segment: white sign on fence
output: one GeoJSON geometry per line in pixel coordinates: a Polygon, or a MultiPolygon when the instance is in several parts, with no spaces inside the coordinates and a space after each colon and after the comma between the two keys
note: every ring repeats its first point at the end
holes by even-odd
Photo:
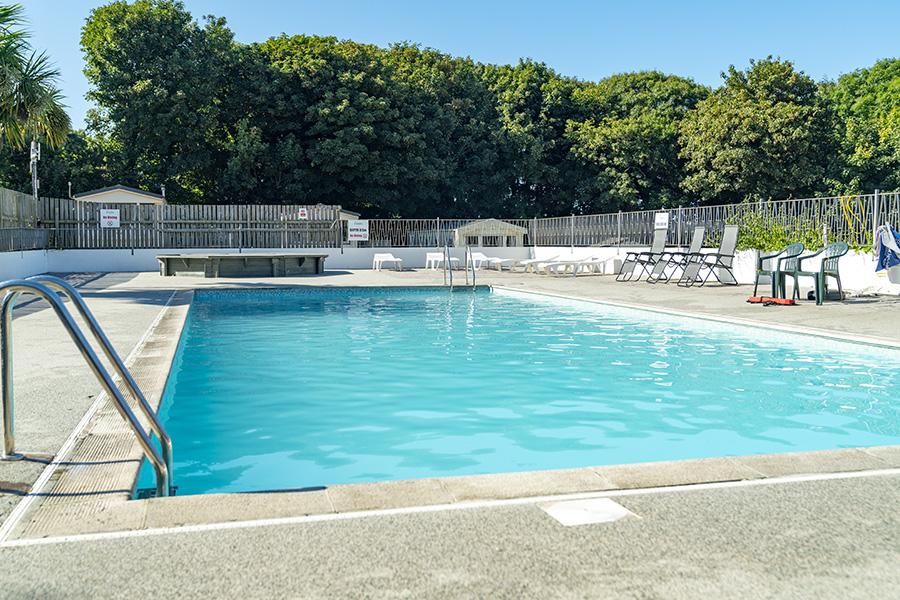
{"type": "Polygon", "coordinates": [[[668,228],[669,222],[669,212],[656,212],[655,215],[655,220],[654,229],[659,229],[668,228]]]}
{"type": "Polygon", "coordinates": [[[101,228],[120,228],[120,209],[100,209],[100,213],[99,215],[101,228]]]}
{"type": "Polygon", "coordinates": [[[299,208],[298,211],[297,218],[301,220],[307,220],[308,218],[308,210],[305,208],[299,208]]]}
{"type": "Polygon", "coordinates": [[[352,242],[355,241],[369,241],[369,220],[348,220],[348,241],[352,242]]]}

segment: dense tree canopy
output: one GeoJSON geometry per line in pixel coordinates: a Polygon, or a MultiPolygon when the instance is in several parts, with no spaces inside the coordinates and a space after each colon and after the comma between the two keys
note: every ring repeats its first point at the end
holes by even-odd
{"type": "Polygon", "coordinates": [[[593,198],[588,205],[594,211],[616,209],[629,210],[659,206],[666,207],[692,203],[681,185],[685,177],[684,161],[679,155],[678,135],[680,122],[708,93],[707,89],[689,80],[656,72],[644,72],[612,76],[594,85],[583,86],[576,94],[586,118],[569,122],[568,135],[573,141],[574,155],[599,166],[593,198]]]}
{"type": "Polygon", "coordinates": [[[139,1],[132,4],[115,2],[93,11],[82,32],[82,45],[86,54],[85,74],[92,85],[87,97],[96,103],[97,109],[91,116],[93,129],[107,132],[120,143],[124,168],[129,175],[123,183],[157,186],[165,183],[174,198],[201,201],[216,188],[215,174],[223,167],[222,139],[226,133],[224,125],[235,116],[227,114],[234,56],[232,35],[221,20],[209,19],[203,27],[197,24],[178,2],[139,1]]]}
{"type": "Polygon", "coordinates": [[[830,113],[813,80],[795,70],[791,62],[768,59],[753,62],[746,71],[729,68],[724,85],[698,104],[696,110],[689,113],[682,125],[682,155],[687,161],[688,174],[683,183],[685,188],[698,194],[700,201],[784,198],[794,195],[807,196],[820,192],[833,151],[830,113]]]}
{"type": "MultiPolygon", "coordinates": [[[[330,203],[375,216],[430,217],[520,217],[628,210],[900,187],[900,60],[885,60],[831,82],[816,83],[788,62],[770,57],[723,73],[723,86],[712,90],[684,78],[652,71],[620,74],[592,83],[560,75],[543,63],[526,59],[515,65],[487,65],[406,43],[385,48],[328,37],[284,35],[254,44],[238,44],[222,18],[195,20],[178,0],[115,1],[94,10],[81,31],[93,109],[85,132],[71,132],[57,152],[46,152],[41,167],[43,194],[66,195],[70,181],[75,192],[120,182],[157,191],[164,184],[170,201],[213,203],[330,203]]],[[[15,148],[0,147],[0,185],[27,189],[27,162],[15,148]]]]}
{"type": "Polygon", "coordinates": [[[838,173],[838,179],[843,182],[848,190],[881,188],[893,190],[900,189],[900,59],[887,59],[878,62],[870,68],[856,71],[840,78],[835,85],[828,87],[826,92],[831,101],[837,116],[838,140],[842,147],[842,156],[847,157],[843,172],[838,173]]]}

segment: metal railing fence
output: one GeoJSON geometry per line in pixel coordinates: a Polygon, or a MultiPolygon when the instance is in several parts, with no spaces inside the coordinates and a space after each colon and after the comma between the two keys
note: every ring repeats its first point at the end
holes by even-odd
{"type": "Polygon", "coordinates": [[[669,217],[668,244],[678,246],[688,246],[694,227],[705,225],[713,240],[728,223],[740,224],[744,233],[760,236],[775,233],[784,238],[821,239],[823,244],[829,241],[844,241],[855,247],[871,246],[873,229],[878,224],[891,223],[900,228],[900,192],[872,194],[746,203],[546,218],[497,220],[397,219],[375,219],[369,221],[370,242],[359,245],[393,247],[441,247],[446,243],[464,245],[468,242],[454,233],[460,228],[478,222],[478,233],[488,246],[499,246],[501,238],[509,235],[509,225],[524,229],[519,243],[529,246],[647,246],[652,239],[656,213],[667,212],[669,217]]]}
{"type": "MultiPolygon", "coordinates": [[[[900,227],[900,192],[788,200],[560,217],[523,219],[368,219],[369,241],[349,243],[358,247],[416,247],[441,248],[447,245],[524,246],[646,246],[652,238],[656,212],[669,213],[669,245],[687,246],[694,226],[705,225],[713,242],[726,223],[741,224],[742,234],[750,244],[773,232],[785,238],[799,238],[811,242],[844,241],[855,247],[871,246],[873,226],[888,222],[900,227]]],[[[45,248],[121,248],[335,248],[347,245],[347,222],[341,221],[340,206],[266,205],[108,205],[53,198],[34,200],[31,196],[0,188],[0,251],[27,250],[45,248]],[[100,227],[102,209],[118,208],[119,228],[100,227]]]]}

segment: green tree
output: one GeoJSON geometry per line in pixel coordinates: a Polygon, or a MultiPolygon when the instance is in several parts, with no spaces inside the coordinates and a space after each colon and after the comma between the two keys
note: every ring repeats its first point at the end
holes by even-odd
{"type": "Polygon", "coordinates": [[[92,10],[82,32],[81,44],[86,58],[85,73],[91,86],[88,96],[98,107],[89,117],[90,129],[107,134],[120,144],[127,171],[134,174],[133,184],[154,187],[164,184],[173,200],[195,201],[216,196],[217,180],[227,160],[223,147],[235,117],[224,113],[229,106],[240,105],[242,98],[229,97],[232,87],[230,79],[235,63],[233,39],[223,20],[209,17],[201,27],[177,0],[138,0],[132,3],[118,1],[92,10]]]}
{"type": "Polygon", "coordinates": [[[440,158],[440,148],[429,146],[427,127],[435,108],[428,102],[427,93],[398,81],[384,60],[384,51],[376,47],[328,38],[305,36],[280,36],[258,46],[269,65],[272,81],[267,87],[268,100],[256,116],[263,140],[281,154],[284,149],[301,152],[301,162],[292,168],[291,183],[307,201],[339,204],[364,208],[375,214],[417,216],[434,198],[434,189],[446,174],[440,158]]]}
{"type": "Polygon", "coordinates": [[[470,59],[454,58],[431,49],[424,49],[408,44],[394,45],[383,57],[392,70],[392,77],[407,89],[416,93],[424,111],[421,127],[428,150],[432,152],[440,173],[432,189],[422,201],[426,203],[422,216],[474,217],[500,214],[502,200],[508,192],[508,182],[498,150],[501,138],[498,131],[500,124],[494,97],[482,78],[483,68],[470,59]]]}
{"type": "MultiPolygon", "coordinates": [[[[128,181],[127,174],[121,162],[121,152],[113,141],[101,136],[89,135],[81,131],[74,131],[69,133],[62,147],[43,151],[40,165],[41,195],[51,197],[67,197],[71,182],[73,194],[106,186],[114,182],[128,181]]],[[[0,186],[20,190],[28,190],[31,184],[28,168],[29,154],[27,150],[16,149],[6,146],[0,150],[0,186]]]]}
{"type": "Polygon", "coordinates": [[[583,84],[573,79],[561,77],[543,63],[526,60],[515,66],[486,67],[484,76],[496,98],[501,127],[499,150],[506,169],[509,189],[499,214],[522,217],[569,214],[582,211],[584,206],[589,205],[592,192],[592,170],[571,153],[572,143],[565,135],[568,121],[582,119],[573,95],[583,84]]]}
{"type": "Polygon", "coordinates": [[[733,66],[723,75],[724,85],[698,104],[682,123],[681,132],[682,155],[689,175],[684,180],[685,189],[694,193],[704,202],[737,202],[746,199],[767,199],[812,195],[823,190],[834,148],[831,114],[814,81],[794,68],[792,62],[769,58],[752,62],[748,70],[740,71],[733,66]]]}
{"type": "Polygon", "coordinates": [[[599,212],[669,207],[692,203],[680,184],[685,176],[684,160],[679,156],[678,132],[681,121],[709,93],[706,88],[684,78],[649,71],[616,75],[576,90],[575,96],[587,118],[583,121],[569,121],[566,134],[572,142],[572,152],[586,162],[596,166],[595,190],[589,210],[599,212]]]}
{"type": "Polygon", "coordinates": [[[835,176],[840,182],[835,191],[848,193],[869,192],[876,188],[892,190],[900,189],[900,59],[885,59],[875,63],[872,67],[858,70],[843,76],[833,85],[826,86],[825,91],[832,102],[837,116],[837,135],[846,161],[841,172],[835,176]]]}

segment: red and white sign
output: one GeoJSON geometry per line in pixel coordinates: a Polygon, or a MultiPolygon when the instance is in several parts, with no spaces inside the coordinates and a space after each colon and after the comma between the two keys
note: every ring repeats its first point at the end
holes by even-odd
{"type": "Polygon", "coordinates": [[[348,228],[348,242],[359,241],[369,241],[369,224],[368,220],[347,220],[348,228]]]}
{"type": "Polygon", "coordinates": [[[306,220],[309,218],[308,215],[308,209],[304,208],[300,208],[299,210],[298,208],[297,218],[301,220],[306,220]]]}
{"type": "Polygon", "coordinates": [[[100,228],[120,228],[120,209],[100,209],[100,228]]]}

